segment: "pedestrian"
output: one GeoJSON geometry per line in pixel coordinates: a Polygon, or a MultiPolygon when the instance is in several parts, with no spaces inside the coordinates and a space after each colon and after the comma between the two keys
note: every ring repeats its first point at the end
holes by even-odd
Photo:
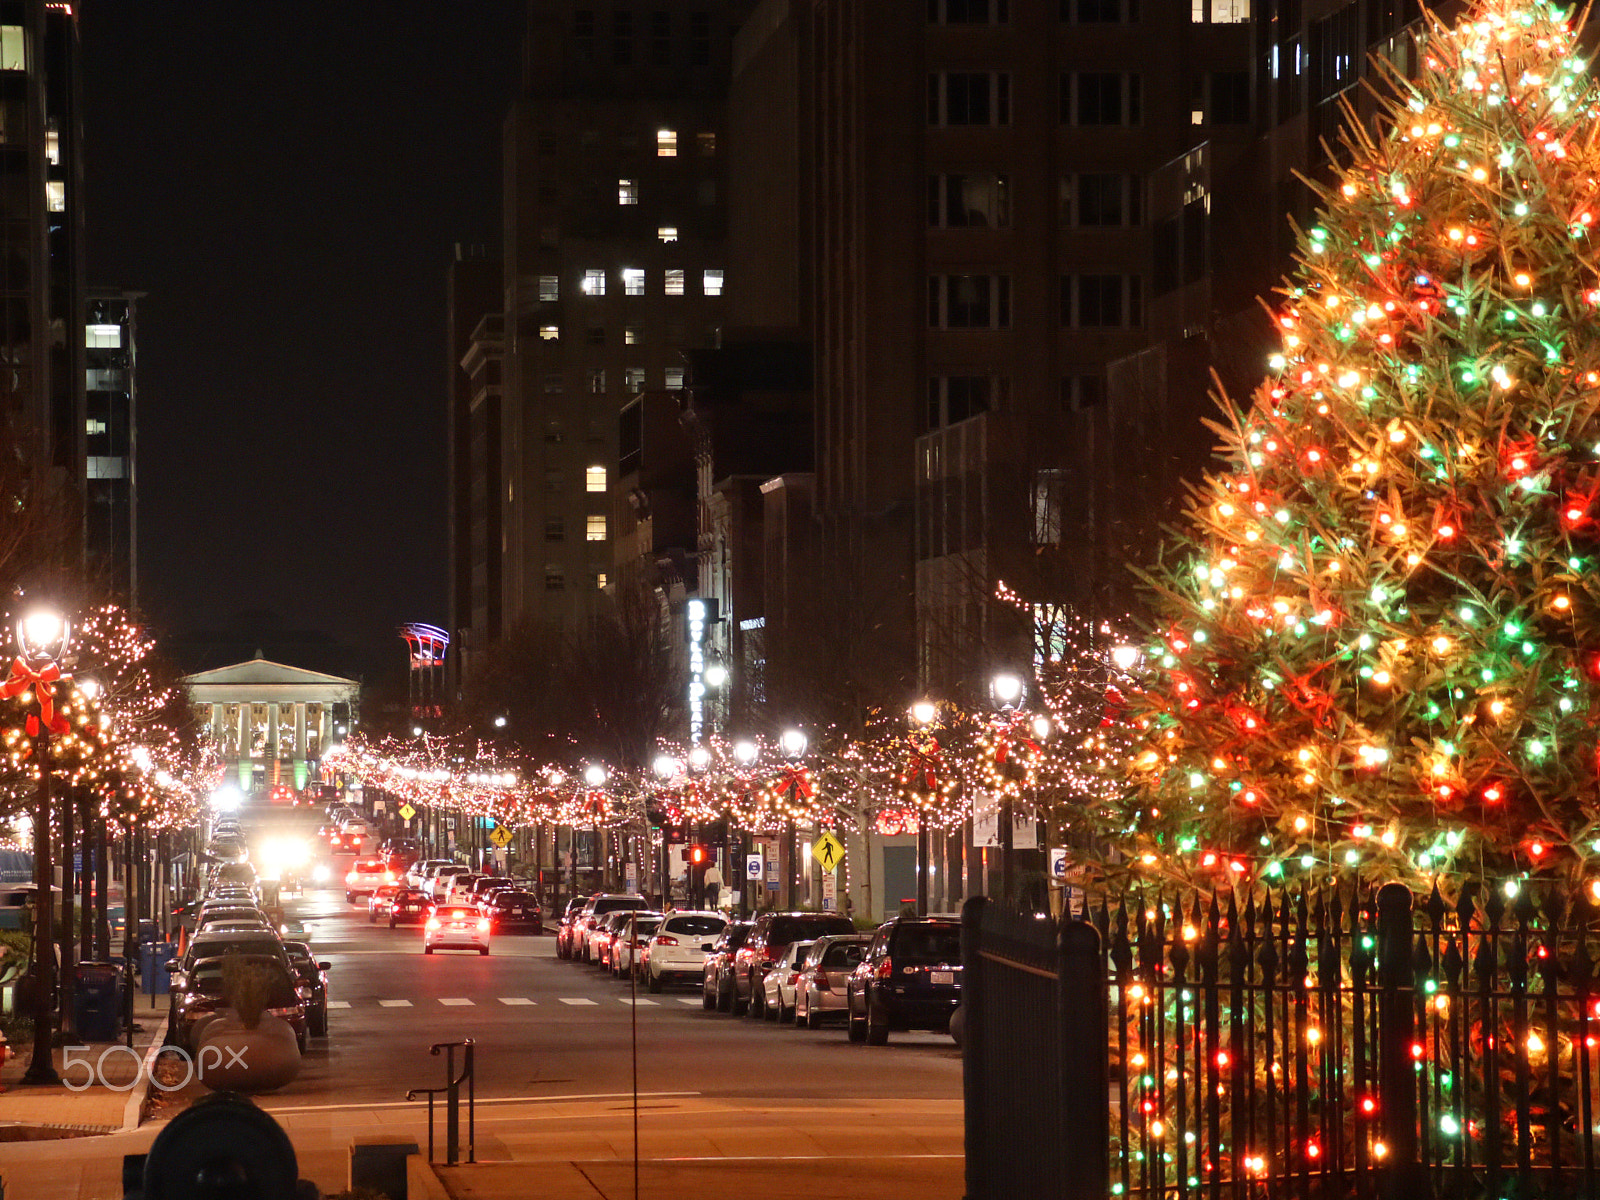
{"type": "Polygon", "coordinates": [[[722,883],[722,877],[719,869],[714,861],[705,870],[703,880],[706,898],[706,905],[708,909],[715,910],[718,906],[718,900],[722,883]]]}

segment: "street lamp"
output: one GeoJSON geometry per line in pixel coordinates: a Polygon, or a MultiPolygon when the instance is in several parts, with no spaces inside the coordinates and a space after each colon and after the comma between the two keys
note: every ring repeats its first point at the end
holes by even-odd
{"type": "MultiPolygon", "coordinates": [[[[789,862],[786,874],[787,901],[792,909],[796,902],[796,886],[801,855],[797,835],[796,823],[792,815],[786,819],[785,838],[789,862]]],[[[791,728],[780,735],[779,744],[785,755],[792,760],[803,759],[808,746],[808,737],[798,729],[791,728]]]]}
{"type": "Polygon", "coordinates": [[[689,751],[688,758],[688,763],[691,770],[696,771],[703,771],[708,767],[711,760],[710,752],[704,747],[696,746],[689,751]]]}
{"type": "Polygon", "coordinates": [[[798,759],[805,755],[808,745],[808,740],[805,734],[797,729],[791,729],[784,732],[780,738],[780,746],[788,757],[798,759]]]}
{"type": "Polygon", "coordinates": [[[1009,712],[1019,707],[1026,690],[1023,682],[1019,676],[1011,673],[1001,672],[991,678],[990,693],[997,708],[1004,712],[1009,712]]]}
{"type": "Polygon", "coordinates": [[[720,688],[728,681],[728,670],[721,662],[713,662],[707,666],[702,679],[708,687],[720,688]]]}
{"type": "Polygon", "coordinates": [[[493,723],[496,728],[504,728],[507,723],[507,718],[503,715],[495,716],[493,723]]]}
{"type": "Polygon", "coordinates": [[[681,763],[670,755],[663,754],[657,756],[652,765],[653,771],[657,778],[664,781],[672,779],[681,773],[681,763]]]}
{"type": "Polygon", "coordinates": [[[759,749],[754,742],[747,740],[742,740],[735,743],[732,748],[734,758],[741,766],[748,766],[754,763],[759,756],[759,749]]]}
{"type": "Polygon", "coordinates": [[[928,700],[922,700],[913,704],[909,710],[912,718],[918,725],[923,726],[931,725],[937,717],[938,711],[937,705],[933,702],[928,700]]]}
{"type": "Polygon", "coordinates": [[[1141,657],[1139,649],[1135,646],[1124,644],[1112,647],[1111,654],[1112,662],[1120,670],[1126,672],[1131,670],[1137,663],[1141,657]]]}
{"type": "MultiPolygon", "coordinates": [[[[1012,897],[1014,858],[1014,806],[1010,787],[1001,788],[999,821],[1000,825],[1001,894],[1003,901],[1010,902],[1012,897]]],[[[1008,672],[1001,672],[992,677],[989,690],[992,700],[1005,720],[1020,707],[1025,691],[1025,685],[1019,676],[1008,672]]],[[[1041,718],[1046,724],[1048,732],[1048,718],[1041,718]]]]}
{"type": "Polygon", "coordinates": [[[34,904],[34,1043],[31,1063],[21,1082],[53,1085],[61,1082],[52,1062],[52,1042],[54,975],[51,841],[51,764],[49,742],[52,722],[46,719],[53,709],[52,681],[60,675],[56,663],[64,655],[69,641],[70,625],[65,617],[49,609],[34,609],[20,619],[15,632],[21,662],[13,667],[13,680],[21,668],[41,707],[36,747],[39,773],[33,829],[35,899],[34,904]]]}

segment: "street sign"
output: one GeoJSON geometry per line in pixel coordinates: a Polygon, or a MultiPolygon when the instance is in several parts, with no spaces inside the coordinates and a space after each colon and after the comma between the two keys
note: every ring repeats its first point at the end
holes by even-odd
{"type": "Polygon", "coordinates": [[[637,866],[634,862],[630,861],[626,864],[626,872],[625,876],[626,882],[625,886],[628,893],[635,893],[638,889],[637,866]]]}
{"type": "Polygon", "coordinates": [[[823,911],[837,911],[837,875],[831,872],[823,875],[821,882],[821,907],[823,911]]]}
{"type": "Polygon", "coordinates": [[[1052,879],[1059,882],[1065,880],[1067,872],[1067,865],[1066,848],[1052,847],[1050,851],[1050,869],[1052,879]]]}
{"type": "Polygon", "coordinates": [[[764,872],[764,857],[760,854],[748,854],[746,868],[746,878],[757,881],[761,880],[764,872]]]}
{"type": "Polygon", "coordinates": [[[831,874],[843,860],[844,848],[837,838],[830,832],[824,831],[812,846],[814,860],[818,863],[823,872],[831,874]]]}
{"type": "Polygon", "coordinates": [[[416,809],[408,802],[399,809],[399,814],[404,820],[409,821],[416,815],[416,809]]]}
{"type": "Polygon", "coordinates": [[[498,826],[489,834],[490,839],[497,847],[504,848],[512,841],[514,836],[511,830],[505,826],[498,826]]]}

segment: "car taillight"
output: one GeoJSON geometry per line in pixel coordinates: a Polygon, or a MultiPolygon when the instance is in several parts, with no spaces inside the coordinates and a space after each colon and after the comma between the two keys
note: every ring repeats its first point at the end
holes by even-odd
{"type": "Polygon", "coordinates": [[[677,939],[669,935],[658,935],[655,940],[657,946],[676,946],[679,944],[677,939]]]}
{"type": "Polygon", "coordinates": [[[441,926],[440,920],[436,917],[429,917],[426,923],[426,928],[433,930],[438,930],[441,926]]]}
{"type": "Polygon", "coordinates": [[[330,844],[333,846],[337,846],[341,845],[341,838],[337,835],[333,835],[330,840],[330,844]]]}
{"type": "Polygon", "coordinates": [[[391,871],[385,871],[384,878],[385,882],[394,882],[396,878],[395,874],[391,871]]]}
{"type": "Polygon", "coordinates": [[[891,978],[893,969],[893,963],[891,959],[886,958],[880,964],[876,972],[876,977],[881,980],[891,978]]]}
{"type": "Polygon", "coordinates": [[[817,991],[831,991],[831,985],[825,973],[818,971],[814,977],[812,985],[817,991]]]}
{"type": "Polygon", "coordinates": [[[287,1019],[299,1015],[301,1011],[298,1006],[288,1007],[270,1008],[267,1012],[277,1017],[287,1019]]]}
{"type": "Polygon", "coordinates": [[[477,928],[481,931],[488,931],[490,928],[490,920],[486,917],[480,919],[477,924],[477,928]]]}
{"type": "Polygon", "coordinates": [[[763,960],[768,963],[775,962],[787,947],[778,947],[771,945],[767,945],[761,952],[763,960]]]}

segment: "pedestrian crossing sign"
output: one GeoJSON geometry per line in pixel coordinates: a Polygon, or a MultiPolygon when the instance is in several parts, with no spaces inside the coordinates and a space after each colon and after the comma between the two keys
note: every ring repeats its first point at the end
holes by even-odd
{"type": "Polygon", "coordinates": [[[844,858],[844,847],[832,833],[824,831],[812,847],[814,859],[825,873],[833,873],[844,858]]]}
{"type": "Polygon", "coordinates": [[[408,802],[399,809],[399,814],[404,820],[409,821],[416,815],[416,809],[408,802]]]}
{"type": "Polygon", "coordinates": [[[503,848],[513,840],[513,832],[505,826],[497,826],[490,835],[490,840],[497,846],[503,848]]]}

